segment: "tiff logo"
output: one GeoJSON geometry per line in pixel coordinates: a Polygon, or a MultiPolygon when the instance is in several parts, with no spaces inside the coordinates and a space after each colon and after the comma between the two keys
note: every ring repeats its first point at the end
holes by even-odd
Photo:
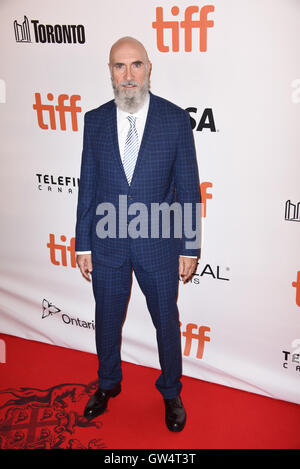
{"type": "Polygon", "coordinates": [[[297,274],[297,280],[292,282],[292,286],[296,288],[296,303],[300,308],[300,271],[298,271],[297,274]]]}
{"type": "Polygon", "coordinates": [[[55,235],[51,233],[49,236],[51,240],[47,244],[48,249],[49,247],[50,257],[51,263],[55,265],[61,265],[66,266],[68,265],[67,260],[67,251],[69,251],[70,262],[72,267],[76,268],[75,242],[75,237],[72,237],[68,246],[64,244],[67,240],[66,236],[62,235],[60,237],[62,244],[55,242],[55,235]],[[57,253],[59,253],[59,261],[57,258],[57,253]]]}
{"type": "MultiPolygon", "coordinates": [[[[66,113],[70,113],[72,126],[72,131],[78,131],[77,113],[81,112],[81,107],[76,106],[76,102],[81,100],[81,95],[71,95],[70,97],[66,94],[62,94],[58,96],[58,103],[56,106],[51,104],[42,104],[41,97],[41,93],[35,93],[35,102],[33,105],[33,109],[36,110],[37,116],[38,124],[40,128],[45,130],[49,128],[48,124],[44,122],[44,113],[48,114],[50,126],[51,130],[56,130],[56,122],[55,111],[57,111],[59,118],[60,125],[60,129],[64,131],[66,130],[66,113]],[[70,104],[66,106],[65,101],[70,100],[70,104]]],[[[48,93],[47,96],[48,101],[53,101],[54,97],[52,93],[48,93]]]]}
{"type": "Polygon", "coordinates": [[[30,44],[31,40],[28,17],[24,16],[24,20],[22,24],[19,24],[15,19],[14,24],[15,38],[17,42],[26,42],[30,44]]]}
{"type": "MultiPolygon", "coordinates": [[[[182,336],[185,337],[185,342],[184,355],[189,356],[191,351],[193,339],[197,344],[197,350],[196,359],[203,359],[204,348],[205,342],[210,342],[210,338],[204,333],[210,332],[210,328],[206,326],[200,326],[199,328],[197,324],[190,323],[186,325],[186,331],[182,332],[182,336]]],[[[180,325],[181,328],[181,322],[180,325]]]]}
{"type": "Polygon", "coordinates": [[[289,201],[288,199],[285,204],[285,220],[290,221],[295,221],[300,222],[300,202],[299,202],[296,204],[291,203],[290,199],[289,201]]]}
{"type": "Polygon", "coordinates": [[[200,184],[201,200],[201,204],[203,209],[201,215],[204,219],[206,217],[207,201],[208,199],[212,199],[212,194],[209,192],[207,192],[207,189],[212,187],[214,185],[210,182],[207,182],[205,181],[200,184]]]}
{"type": "Polygon", "coordinates": [[[2,339],[0,339],[0,363],[6,363],[6,344],[4,340],[2,339]]]}
{"type": "MultiPolygon", "coordinates": [[[[187,53],[192,51],[192,29],[199,29],[199,48],[200,52],[207,52],[207,29],[214,27],[214,21],[207,18],[208,14],[214,11],[214,5],[205,5],[199,10],[199,6],[188,6],[185,10],[183,21],[164,21],[163,7],[156,7],[156,21],[152,22],[152,27],[156,29],[157,47],[160,52],[169,52],[169,46],[165,44],[164,37],[164,33],[166,29],[171,29],[172,45],[172,52],[179,52],[179,27],[184,29],[184,49],[187,53]],[[198,19],[192,19],[193,14],[199,12],[198,19]]],[[[172,15],[175,17],[179,15],[180,10],[178,6],[172,6],[171,11],[172,15]]]]}
{"type": "Polygon", "coordinates": [[[0,103],[6,103],[6,84],[4,80],[2,79],[0,79],[0,103]]]}

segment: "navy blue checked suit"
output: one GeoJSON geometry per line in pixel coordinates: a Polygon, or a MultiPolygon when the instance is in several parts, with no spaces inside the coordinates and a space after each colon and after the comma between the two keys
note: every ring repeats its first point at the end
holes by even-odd
{"type": "MultiPolygon", "coordinates": [[[[156,332],[160,364],[162,372],[155,384],[165,399],[176,397],[181,389],[180,377],[182,372],[182,365],[179,320],[177,302],[179,255],[199,256],[199,248],[188,249],[185,241],[189,241],[182,227],[182,239],[174,236],[174,216],[170,217],[170,238],[163,238],[161,225],[157,238],[151,238],[150,216],[148,222],[148,238],[119,237],[119,195],[126,195],[128,211],[134,202],[142,202],[151,214],[151,202],[171,204],[176,201],[181,204],[184,221],[184,203],[190,203],[192,207],[192,228],[196,229],[196,210],[199,210],[200,194],[198,171],[192,130],[188,113],[174,104],[150,92],[150,103],[144,131],[131,183],[127,182],[120,155],[118,142],[116,106],[113,100],[85,114],[83,147],[77,213],[75,250],[80,251],[91,251],[93,267],[92,282],[96,305],[96,343],[99,362],[99,387],[109,390],[122,380],[120,349],[122,325],[129,297],[133,270],[147,303],[156,332]],[[103,215],[96,215],[96,207],[103,202],[110,202],[115,207],[117,224],[116,238],[98,238],[96,231],[96,225],[103,215]]],[[[127,225],[138,213],[125,216],[127,225]]]]}

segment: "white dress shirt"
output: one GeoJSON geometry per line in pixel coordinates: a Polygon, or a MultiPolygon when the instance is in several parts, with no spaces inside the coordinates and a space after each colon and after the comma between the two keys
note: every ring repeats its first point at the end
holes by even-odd
{"type": "MultiPolygon", "coordinates": [[[[117,107],[117,127],[119,148],[121,159],[123,164],[125,144],[128,133],[130,126],[129,120],[126,117],[130,115],[136,117],[136,125],[135,125],[138,135],[138,147],[139,149],[142,139],[143,135],[148,112],[150,100],[150,94],[148,93],[142,108],[135,113],[131,114],[122,110],[117,107]]],[[[77,251],[76,254],[90,254],[92,251],[77,251]]],[[[192,257],[196,258],[196,256],[182,256],[185,257],[192,257]]]]}
{"type": "Polygon", "coordinates": [[[145,101],[141,109],[135,113],[131,114],[122,110],[117,107],[117,119],[118,139],[120,154],[122,162],[123,164],[125,145],[127,137],[130,127],[129,119],[126,117],[131,116],[136,117],[136,122],[135,126],[138,134],[138,147],[139,149],[142,140],[150,102],[150,97],[149,92],[145,101]]]}

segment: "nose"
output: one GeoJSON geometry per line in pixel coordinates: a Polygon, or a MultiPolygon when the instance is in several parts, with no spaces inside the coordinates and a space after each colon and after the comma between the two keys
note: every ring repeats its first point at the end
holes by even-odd
{"type": "Polygon", "coordinates": [[[130,80],[134,77],[133,76],[131,68],[131,65],[127,65],[126,68],[125,72],[125,76],[126,80],[130,80]]]}

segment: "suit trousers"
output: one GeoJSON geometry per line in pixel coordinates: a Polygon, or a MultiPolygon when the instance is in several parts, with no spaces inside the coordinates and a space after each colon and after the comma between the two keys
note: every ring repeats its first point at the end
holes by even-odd
{"type": "Polygon", "coordinates": [[[178,279],[178,264],[152,272],[147,272],[140,266],[133,250],[130,248],[125,262],[122,266],[117,268],[106,266],[93,260],[92,283],[96,306],[95,316],[96,344],[99,366],[98,371],[99,387],[103,389],[111,389],[122,380],[121,359],[121,334],[131,288],[133,270],[139,285],[145,296],[148,308],[156,331],[156,335],[161,373],[155,384],[156,387],[166,400],[178,396],[182,386],[180,379],[182,372],[182,359],[179,316],[177,305],[178,279]]]}

